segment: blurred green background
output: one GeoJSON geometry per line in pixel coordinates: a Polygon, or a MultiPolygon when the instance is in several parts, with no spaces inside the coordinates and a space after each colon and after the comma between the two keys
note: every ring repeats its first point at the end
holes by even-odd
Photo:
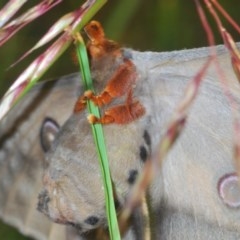
{"type": "MultiPolygon", "coordinates": [[[[193,0],[147,0],[109,0],[107,3],[94,18],[102,22],[108,37],[117,41],[125,46],[134,48],[143,51],[147,50],[158,51],[168,51],[186,48],[193,48],[207,45],[206,35],[202,28],[193,0]]],[[[32,61],[37,56],[46,48],[44,47],[31,54],[28,58],[9,70],[6,69],[36,43],[36,42],[59,17],[66,13],[71,11],[83,3],[83,0],[63,0],[63,3],[58,6],[23,29],[0,49],[0,95],[11,83],[32,61]]],[[[71,54],[73,48],[64,54],[48,72],[43,78],[55,77],[70,73],[79,70],[74,65],[71,58],[71,54]]],[[[240,0],[224,0],[220,1],[226,10],[240,23],[240,0]]],[[[27,9],[40,1],[30,0],[23,9],[27,9]]],[[[222,43],[219,34],[215,31],[216,43],[222,43]]],[[[227,27],[236,39],[238,37],[230,26],[226,24],[227,27]]],[[[0,0],[0,7],[8,1],[0,0]]],[[[215,24],[212,24],[215,30],[216,30],[215,24]]]]}
{"type": "MultiPolygon", "coordinates": [[[[195,48],[207,45],[206,35],[200,22],[193,0],[144,0],[109,0],[94,19],[99,20],[103,25],[108,37],[119,42],[124,46],[143,51],[149,50],[154,51],[165,51],[178,50],[186,48],[195,48]]],[[[71,11],[83,3],[83,1],[69,0],[64,0],[61,4],[23,29],[0,49],[0,97],[12,82],[31,62],[36,57],[45,49],[44,47],[32,54],[26,59],[10,70],[6,70],[8,67],[36,43],[36,42],[59,17],[66,13],[71,11]]],[[[74,50],[73,48],[65,53],[45,75],[43,78],[53,78],[79,70],[72,62],[71,55],[74,50]]],[[[218,0],[223,6],[238,23],[240,23],[240,0],[218,0]]],[[[19,234],[14,230],[3,224],[0,224],[0,240],[16,240],[28,239],[19,234]]],[[[222,43],[220,36],[216,29],[214,22],[209,20],[214,30],[217,45],[222,43]]],[[[240,41],[240,36],[223,20],[226,27],[234,37],[236,41],[240,41]]],[[[40,1],[30,0],[26,5],[23,10],[38,3],[40,1]]],[[[0,8],[8,1],[0,0],[0,8]]]]}

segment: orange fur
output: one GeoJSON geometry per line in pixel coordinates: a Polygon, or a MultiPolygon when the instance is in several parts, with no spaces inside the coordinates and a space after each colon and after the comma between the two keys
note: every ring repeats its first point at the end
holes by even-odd
{"type": "Polygon", "coordinates": [[[84,29],[87,35],[90,40],[87,46],[89,54],[91,58],[97,58],[101,57],[106,54],[112,54],[116,56],[116,57],[121,55],[121,52],[119,44],[111,40],[106,39],[105,36],[104,31],[100,23],[96,21],[91,21],[84,29]]]}
{"type": "MultiPolygon", "coordinates": [[[[144,108],[139,101],[133,101],[132,97],[133,87],[137,79],[137,73],[136,68],[132,61],[128,59],[124,59],[124,61],[117,69],[107,84],[103,91],[99,95],[95,95],[92,91],[85,91],[84,96],[80,96],[75,105],[74,110],[75,113],[82,111],[85,107],[87,99],[92,100],[97,106],[101,106],[109,104],[115,98],[121,97],[125,95],[127,96],[125,104],[121,104],[110,108],[106,110],[102,118],[99,119],[93,116],[89,116],[89,122],[94,123],[100,123],[104,124],[113,123],[124,124],[129,123],[142,116],[145,112],[144,108]]],[[[105,38],[103,30],[99,22],[92,21],[84,28],[90,40],[88,44],[88,51],[90,55],[91,59],[98,59],[103,56],[109,54],[113,55],[115,57],[122,55],[122,52],[118,44],[112,41],[105,38]]]]}

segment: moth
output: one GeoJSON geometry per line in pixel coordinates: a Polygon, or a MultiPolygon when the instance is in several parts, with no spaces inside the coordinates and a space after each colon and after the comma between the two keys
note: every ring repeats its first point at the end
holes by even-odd
{"type": "Polygon", "coordinates": [[[86,99],[93,101],[95,105],[100,106],[106,105],[110,103],[115,99],[126,95],[125,103],[120,104],[110,108],[104,112],[103,116],[99,119],[94,116],[89,116],[89,123],[100,123],[105,124],[112,123],[125,124],[133,121],[144,115],[145,109],[139,101],[133,99],[134,84],[137,82],[137,73],[136,68],[129,56],[125,56],[124,51],[122,51],[118,44],[110,40],[106,39],[103,29],[99,22],[95,21],[92,21],[84,28],[90,40],[88,44],[88,50],[92,65],[92,70],[98,67],[99,62],[109,62],[111,66],[118,65],[110,80],[104,85],[106,85],[100,94],[96,95],[90,90],[86,91],[77,101],[74,108],[74,113],[80,112],[86,105],[86,99]]]}
{"type": "MultiPolygon", "coordinates": [[[[0,215],[4,221],[16,227],[23,233],[40,240],[65,239],[97,239],[97,229],[106,227],[104,195],[102,182],[90,125],[87,117],[88,113],[84,108],[73,113],[73,109],[80,96],[84,96],[84,90],[80,82],[78,73],[58,79],[38,85],[16,106],[0,124],[0,215]]],[[[231,111],[215,68],[212,64],[206,74],[199,93],[190,112],[184,132],[179,138],[165,160],[162,168],[154,179],[148,190],[150,209],[150,227],[152,239],[215,239],[240,239],[240,219],[239,214],[240,194],[236,172],[233,160],[233,132],[231,111]]],[[[122,56],[126,56],[135,65],[137,76],[135,83],[131,85],[131,97],[139,102],[145,110],[141,116],[125,124],[112,123],[103,125],[111,173],[117,196],[116,208],[122,207],[142,169],[157,147],[172,115],[185,90],[187,83],[192,80],[209,55],[209,48],[205,48],[168,52],[139,52],[131,49],[121,48],[122,56]]],[[[122,63],[118,58],[107,55],[100,61],[96,61],[91,69],[97,94],[101,92],[122,63]]],[[[223,46],[217,46],[216,49],[221,67],[228,79],[229,89],[239,103],[239,85],[232,69],[228,53],[223,46]]],[[[139,216],[137,210],[132,217],[132,223],[123,239],[143,239],[139,216]]],[[[126,99],[121,96],[113,99],[107,106],[102,106],[101,110],[121,104],[126,99]]]]}

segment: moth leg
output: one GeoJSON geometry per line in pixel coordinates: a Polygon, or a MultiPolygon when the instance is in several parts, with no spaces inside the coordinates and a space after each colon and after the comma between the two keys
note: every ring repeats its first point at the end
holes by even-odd
{"type": "Polygon", "coordinates": [[[112,123],[121,124],[126,124],[131,122],[139,118],[144,115],[145,111],[145,110],[144,106],[138,101],[136,101],[128,105],[119,105],[110,108],[105,111],[103,116],[101,118],[97,118],[97,117],[93,115],[89,115],[88,117],[88,121],[93,124],[97,123],[106,124],[112,123]]]}
{"type": "Polygon", "coordinates": [[[91,91],[86,91],[83,95],[88,99],[92,100],[97,106],[100,106],[105,105],[109,103],[115,98],[120,97],[126,94],[132,87],[136,80],[137,76],[136,68],[134,64],[129,60],[125,60],[123,64],[121,64],[107,84],[102,93],[98,95],[96,95],[91,91]]]}
{"type": "Polygon", "coordinates": [[[92,60],[93,59],[98,59],[108,54],[112,55],[116,57],[121,57],[122,53],[122,51],[118,43],[115,42],[111,40],[106,39],[105,36],[104,31],[100,23],[96,21],[91,21],[90,23],[86,25],[84,29],[90,41],[89,41],[87,46],[88,52],[92,60]]]}
{"type": "Polygon", "coordinates": [[[77,113],[83,110],[84,108],[85,110],[87,98],[84,96],[80,96],[75,104],[74,108],[73,112],[74,110],[74,113],[77,113]]]}

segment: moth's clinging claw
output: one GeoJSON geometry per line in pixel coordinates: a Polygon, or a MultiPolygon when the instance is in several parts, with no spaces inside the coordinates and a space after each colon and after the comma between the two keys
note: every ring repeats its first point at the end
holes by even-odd
{"type": "Polygon", "coordinates": [[[141,117],[145,114],[145,109],[143,105],[138,101],[134,101],[136,102],[133,102],[128,105],[118,105],[110,108],[105,111],[103,116],[99,118],[91,114],[88,117],[88,119],[89,123],[94,124],[98,123],[105,124],[113,123],[120,124],[126,124],[131,122],[141,117]]]}
{"type": "Polygon", "coordinates": [[[81,112],[84,108],[85,110],[86,104],[86,100],[87,100],[85,96],[80,96],[75,104],[74,108],[73,112],[74,110],[74,114],[75,113],[81,112]]]}

